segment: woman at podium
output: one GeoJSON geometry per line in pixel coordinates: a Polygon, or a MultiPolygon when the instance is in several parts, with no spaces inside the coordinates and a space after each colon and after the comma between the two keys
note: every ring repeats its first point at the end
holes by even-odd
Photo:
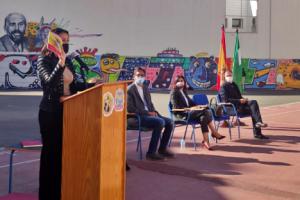
{"type": "Polygon", "coordinates": [[[43,91],[43,96],[39,108],[39,119],[40,131],[43,145],[42,149],[40,162],[39,195],[39,200],[59,200],[61,195],[61,176],[62,154],[62,120],[63,116],[62,113],[63,109],[62,107],[61,98],[74,94],[78,91],[83,90],[90,86],[94,85],[95,83],[86,84],[77,80],[75,74],[72,62],[66,55],[68,53],[69,45],[69,35],[68,31],[60,28],[57,28],[50,33],[58,37],[54,39],[56,43],[51,46],[49,39],[47,43],[42,50],[41,54],[38,59],[37,67],[43,91]]]}

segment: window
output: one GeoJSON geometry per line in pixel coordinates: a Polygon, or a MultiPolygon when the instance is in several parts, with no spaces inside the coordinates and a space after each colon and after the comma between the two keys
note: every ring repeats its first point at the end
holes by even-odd
{"type": "Polygon", "coordinates": [[[226,9],[225,28],[226,32],[235,32],[237,28],[238,30],[239,28],[239,32],[256,32],[257,20],[257,14],[258,0],[226,0],[226,9]]]}
{"type": "Polygon", "coordinates": [[[238,18],[232,18],[232,28],[242,28],[242,20],[244,19],[238,18]]]}

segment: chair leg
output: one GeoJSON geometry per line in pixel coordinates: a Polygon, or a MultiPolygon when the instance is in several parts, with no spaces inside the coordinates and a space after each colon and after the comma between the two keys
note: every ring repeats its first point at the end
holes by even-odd
{"type": "Polygon", "coordinates": [[[230,140],[232,140],[231,127],[230,125],[229,128],[228,126],[229,132],[230,140]]]}
{"type": "Polygon", "coordinates": [[[141,161],[143,156],[142,149],[142,143],[141,136],[141,132],[139,129],[138,137],[138,141],[136,151],[139,152],[139,158],[141,161]]]}
{"type": "Polygon", "coordinates": [[[187,123],[186,128],[184,134],[183,140],[185,140],[188,126],[188,125],[187,123]]]}
{"type": "Polygon", "coordinates": [[[192,133],[194,146],[195,152],[196,150],[196,146],[197,146],[195,132],[195,125],[192,125],[192,133]]]}
{"type": "Polygon", "coordinates": [[[138,138],[137,142],[136,151],[137,153],[139,151],[140,139],[140,131],[138,134],[138,138]]]}
{"type": "Polygon", "coordinates": [[[175,129],[175,127],[174,127],[171,133],[170,139],[168,145],[170,147],[174,133],[175,129]]]}
{"type": "Polygon", "coordinates": [[[240,140],[240,123],[238,122],[240,122],[239,118],[236,119],[238,126],[238,137],[240,140]]]}
{"type": "Polygon", "coordinates": [[[11,150],[10,156],[9,171],[9,184],[8,193],[12,193],[12,180],[13,166],[13,158],[15,151],[15,149],[11,150]]]}

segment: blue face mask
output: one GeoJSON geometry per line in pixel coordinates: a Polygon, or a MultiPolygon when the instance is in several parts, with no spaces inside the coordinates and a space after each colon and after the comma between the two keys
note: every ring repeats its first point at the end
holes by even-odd
{"type": "Polygon", "coordinates": [[[143,77],[138,77],[135,79],[135,83],[138,85],[143,85],[143,84],[145,80],[145,78],[143,77]]]}

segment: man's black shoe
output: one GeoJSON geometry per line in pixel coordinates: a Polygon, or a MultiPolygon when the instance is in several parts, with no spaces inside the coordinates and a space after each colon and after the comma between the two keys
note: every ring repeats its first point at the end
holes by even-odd
{"type": "Polygon", "coordinates": [[[262,134],[257,135],[253,136],[258,139],[268,139],[270,138],[262,134]]]}
{"type": "Polygon", "coordinates": [[[171,152],[165,149],[166,150],[160,150],[159,148],[158,153],[162,156],[168,158],[174,158],[175,157],[174,153],[171,152]]]}
{"type": "Polygon", "coordinates": [[[147,160],[156,161],[162,161],[166,159],[164,157],[160,155],[155,153],[149,154],[147,152],[146,157],[147,160]]]}

